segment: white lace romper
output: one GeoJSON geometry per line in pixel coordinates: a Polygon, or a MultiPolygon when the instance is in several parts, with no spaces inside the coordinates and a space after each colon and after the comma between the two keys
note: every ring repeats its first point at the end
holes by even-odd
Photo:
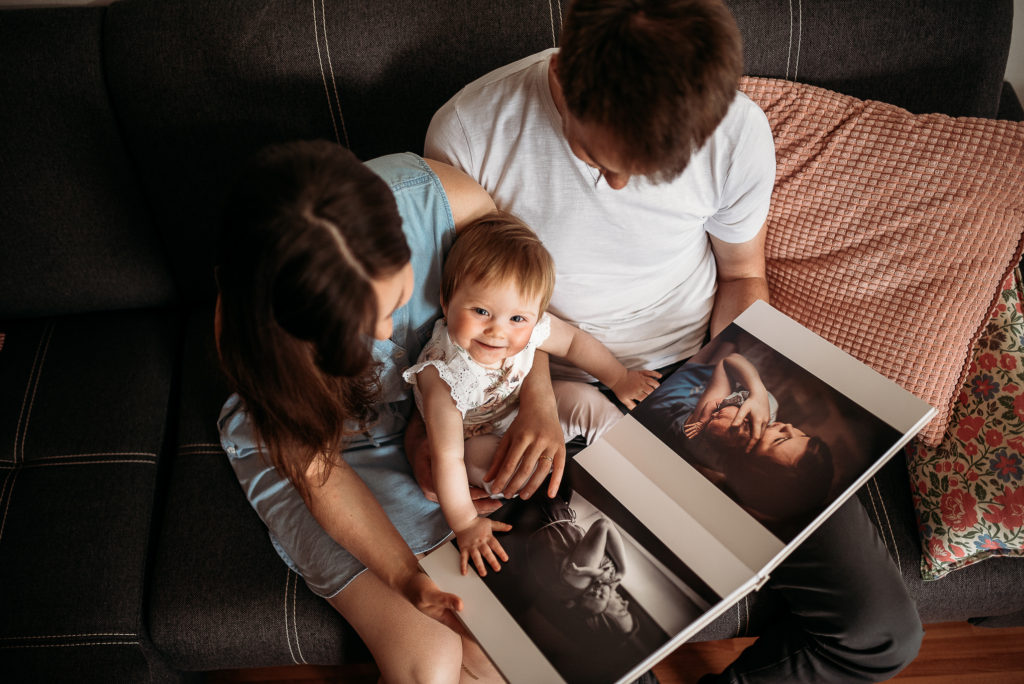
{"type": "Polygon", "coordinates": [[[513,357],[507,358],[499,369],[486,368],[472,359],[469,353],[450,338],[446,321],[442,318],[436,322],[430,339],[424,347],[416,363],[403,373],[404,380],[414,385],[414,395],[417,407],[423,413],[422,398],[416,379],[417,374],[428,366],[436,367],[440,376],[450,387],[451,395],[463,417],[464,438],[485,434],[503,435],[518,413],[519,390],[532,365],[536,349],[550,335],[550,317],[546,312],[535,327],[525,348],[513,357]]]}

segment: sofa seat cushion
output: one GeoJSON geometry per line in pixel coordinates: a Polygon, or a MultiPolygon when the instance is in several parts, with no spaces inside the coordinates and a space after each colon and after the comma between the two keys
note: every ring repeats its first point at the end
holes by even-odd
{"type": "Polygon", "coordinates": [[[217,365],[212,332],[213,309],[199,309],[189,320],[185,344],[176,450],[170,468],[165,509],[154,560],[149,616],[153,642],[177,670],[201,670],[298,664],[332,664],[369,661],[369,655],[355,633],[326,602],[309,591],[302,579],[288,568],[273,549],[266,528],[250,506],[220,445],[215,421],[229,393],[217,365]]]}
{"type": "Polygon", "coordinates": [[[23,675],[26,679],[53,680],[58,672],[75,681],[102,676],[110,679],[137,680],[148,677],[147,646],[142,623],[144,585],[154,498],[177,340],[176,316],[163,312],[146,311],[0,323],[4,343],[0,351],[0,616],[0,673],[23,675]]]}

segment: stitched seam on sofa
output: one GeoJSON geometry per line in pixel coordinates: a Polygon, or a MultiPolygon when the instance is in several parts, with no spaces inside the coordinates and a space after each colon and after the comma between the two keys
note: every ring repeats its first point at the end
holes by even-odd
{"type": "Polygon", "coordinates": [[[308,664],[302,652],[299,637],[299,631],[297,617],[297,598],[298,576],[296,575],[293,583],[292,600],[292,622],[295,635],[296,650],[302,663],[308,664]]]}
{"type": "Polygon", "coordinates": [[[86,642],[62,644],[37,644],[15,645],[0,645],[0,650],[26,649],[31,648],[37,649],[40,648],[61,648],[91,646],[114,646],[137,645],[141,644],[139,640],[131,641],[86,642]]]}
{"type": "Polygon", "coordinates": [[[789,0],[789,39],[787,51],[787,61],[785,74],[785,78],[789,79],[789,70],[792,53],[793,22],[793,13],[792,0],[789,0]]]}
{"type": "Polygon", "coordinates": [[[874,499],[874,494],[870,487],[866,488],[871,506],[871,511],[868,512],[869,516],[875,526],[881,540],[888,553],[888,544],[881,530],[881,522],[874,499]]]}
{"type": "Polygon", "coordinates": [[[326,78],[320,47],[319,38],[319,30],[317,24],[317,17],[316,0],[311,0],[312,4],[314,29],[314,37],[321,74],[330,114],[330,117],[335,136],[335,140],[340,144],[340,137],[337,125],[334,115],[333,104],[331,100],[326,78]]]}
{"type": "Polygon", "coordinates": [[[38,382],[37,368],[41,371],[42,360],[45,356],[53,326],[52,321],[47,326],[39,340],[32,365],[16,427],[14,445],[11,462],[18,463],[19,441],[21,441],[22,457],[24,445],[24,434],[27,430],[28,415],[26,413],[26,406],[31,412],[31,403],[29,399],[30,393],[34,402],[35,388],[38,382]]]}
{"type": "Polygon", "coordinates": [[[12,450],[11,463],[17,463],[18,447],[21,429],[21,425],[31,388],[36,366],[41,352],[43,341],[42,335],[37,343],[37,347],[28,379],[25,387],[25,391],[16,427],[14,438],[14,444],[12,450]]]}
{"type": "Polygon", "coordinates": [[[313,0],[314,35],[320,67],[332,123],[334,128],[336,141],[342,145],[337,125],[340,121],[342,135],[345,147],[351,149],[339,98],[336,83],[335,75],[329,49],[325,3],[321,0],[321,18],[323,26],[324,47],[327,57],[329,70],[334,93],[334,103],[331,99],[331,92],[328,86],[321,53],[319,37],[319,30],[317,26],[317,17],[316,0],[313,0]],[[337,106],[337,122],[335,119],[334,106],[335,102],[337,106]]]}
{"type": "MultiPolygon", "coordinates": [[[[894,550],[890,551],[889,547],[889,543],[884,533],[881,517],[879,513],[875,498],[875,494],[870,485],[870,480],[867,489],[869,499],[871,503],[875,526],[884,545],[891,557],[895,557],[898,553],[894,550]]],[[[901,573],[902,568],[900,567],[901,573]]]]}
{"type": "Polygon", "coordinates": [[[46,339],[35,375],[33,383],[32,395],[28,406],[28,410],[24,416],[24,424],[21,434],[21,442],[20,451],[22,464],[25,464],[25,445],[27,437],[28,428],[39,384],[46,358],[50,342],[52,339],[55,324],[51,322],[45,334],[46,339]]]}
{"type": "Polygon", "coordinates": [[[743,630],[740,636],[748,636],[750,633],[750,598],[749,594],[744,597],[744,611],[745,617],[743,630]]]}
{"type": "Polygon", "coordinates": [[[291,641],[288,614],[288,596],[291,580],[292,571],[287,568],[286,583],[284,598],[284,621],[286,640],[293,663],[299,664],[299,662],[295,656],[291,641]]]}
{"type": "Polygon", "coordinates": [[[179,451],[187,449],[198,448],[219,448],[222,446],[218,443],[191,443],[189,444],[184,444],[179,446],[179,451]]]}
{"type": "Polygon", "coordinates": [[[321,0],[321,13],[323,20],[324,43],[328,61],[328,65],[331,76],[331,81],[340,122],[346,148],[351,149],[337,88],[335,74],[329,48],[329,40],[327,34],[327,25],[325,5],[324,0],[321,0]]]}
{"type": "Polygon", "coordinates": [[[0,501],[6,500],[2,519],[0,519],[0,541],[2,541],[7,517],[9,509],[10,503],[13,497],[13,493],[14,483],[17,477],[19,470],[11,470],[5,478],[3,487],[0,491],[0,501]],[[10,482],[10,488],[7,487],[8,481],[10,482]]]}
{"type": "Polygon", "coordinates": [[[32,465],[43,461],[65,460],[77,458],[105,457],[116,456],[125,456],[148,457],[156,460],[157,454],[150,452],[100,452],[96,453],[87,453],[59,455],[37,457],[32,460],[32,465]]]}
{"type": "Polygon", "coordinates": [[[876,479],[869,480],[869,487],[873,484],[879,500],[879,504],[885,517],[886,527],[889,533],[892,543],[893,550],[898,568],[902,575],[902,565],[899,553],[898,546],[892,526],[891,521],[886,508],[885,502],[876,479]]]}
{"type": "Polygon", "coordinates": [[[798,80],[798,73],[800,56],[802,41],[802,0],[798,0],[797,31],[797,48],[794,69],[794,74],[793,79],[794,81],[798,80]]]}
{"type": "Polygon", "coordinates": [[[72,460],[49,463],[39,463],[35,462],[29,463],[24,466],[25,469],[40,467],[56,467],[74,465],[120,464],[133,464],[156,465],[156,458],[147,460],[137,459],[105,460],[72,460]]]}
{"type": "Polygon", "coordinates": [[[549,14],[552,42],[552,47],[557,47],[557,42],[555,30],[554,19],[554,11],[553,6],[551,0],[548,0],[549,14]]]}
{"type": "Polygon", "coordinates": [[[16,641],[36,639],[53,639],[64,638],[87,637],[137,637],[137,633],[72,633],[68,634],[42,635],[10,636],[0,637],[0,641],[16,641]]]}

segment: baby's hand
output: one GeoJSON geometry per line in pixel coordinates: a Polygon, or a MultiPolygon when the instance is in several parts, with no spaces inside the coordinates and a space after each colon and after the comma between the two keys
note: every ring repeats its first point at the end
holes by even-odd
{"type": "Polygon", "coordinates": [[[703,430],[707,423],[698,420],[693,422],[686,422],[684,425],[683,431],[686,438],[693,439],[697,437],[703,430]]]}
{"type": "Polygon", "coordinates": [[[624,378],[610,388],[627,409],[632,410],[636,404],[644,399],[659,386],[658,378],[662,375],[655,370],[642,370],[638,371],[628,370],[624,378]]]}
{"type": "Polygon", "coordinates": [[[482,517],[478,517],[465,527],[455,532],[460,552],[460,567],[462,576],[468,573],[468,563],[471,558],[481,578],[487,574],[485,562],[491,566],[494,571],[500,571],[500,565],[499,558],[503,562],[508,562],[508,556],[498,541],[493,535],[493,531],[506,532],[512,529],[512,525],[482,517]]]}

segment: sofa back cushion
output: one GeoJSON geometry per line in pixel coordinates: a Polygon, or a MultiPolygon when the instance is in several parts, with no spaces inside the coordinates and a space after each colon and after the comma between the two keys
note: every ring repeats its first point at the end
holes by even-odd
{"type": "Polygon", "coordinates": [[[106,52],[112,101],[120,115],[127,140],[168,247],[174,273],[188,299],[208,298],[214,290],[212,267],[222,198],[241,161],[266,144],[292,139],[328,139],[349,147],[363,160],[398,151],[422,152],[425,131],[433,112],[461,86],[486,71],[530,53],[553,46],[560,27],[558,8],[547,0],[480,0],[440,3],[399,0],[384,2],[313,2],[292,0],[254,5],[250,0],[123,2],[108,7],[106,52]]]}
{"type": "MultiPolygon", "coordinates": [[[[180,290],[187,300],[208,299],[214,291],[212,264],[223,195],[240,162],[264,144],[295,138],[325,138],[350,147],[362,160],[397,151],[421,152],[425,131],[433,112],[463,85],[494,68],[557,44],[567,0],[463,0],[443,3],[397,0],[377,4],[360,0],[254,2],[250,0],[122,0],[107,7],[104,48],[110,96],[163,239],[180,290]]],[[[795,3],[784,0],[728,0],[744,36],[746,73],[804,81],[861,97],[893,102],[914,111],[991,117],[996,113],[1010,35],[1012,1],[920,3],[891,3],[885,12],[846,1],[795,3]]]]}
{"type": "Polygon", "coordinates": [[[754,76],[771,77],[803,82],[864,99],[878,100],[895,104],[914,113],[942,113],[953,116],[995,117],[998,110],[1013,25],[1013,0],[988,0],[979,3],[968,0],[864,2],[841,0],[794,2],[790,0],[725,0],[735,14],[743,37],[745,73],[754,76]]]}
{"type": "Polygon", "coordinates": [[[108,99],[103,69],[102,8],[0,11],[0,123],[0,319],[161,305],[174,300],[173,286],[153,224],[149,219],[134,169],[127,156],[108,99]]]}

